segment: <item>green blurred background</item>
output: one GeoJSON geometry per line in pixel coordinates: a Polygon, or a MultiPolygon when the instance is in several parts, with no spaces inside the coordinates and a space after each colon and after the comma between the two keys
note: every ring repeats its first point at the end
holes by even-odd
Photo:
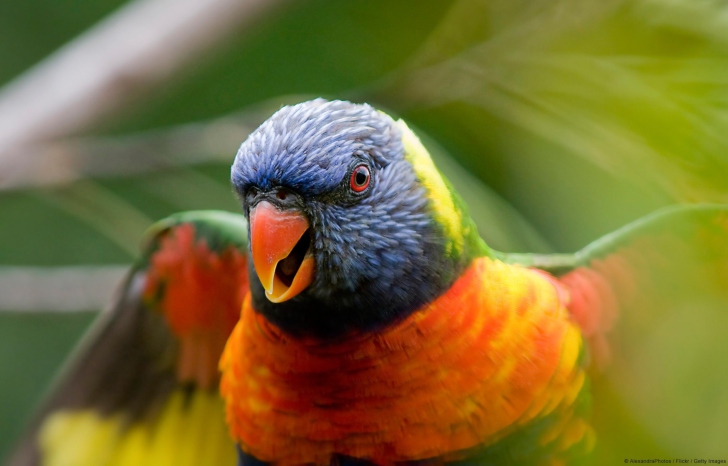
{"type": "MultiPolygon", "coordinates": [[[[0,267],[37,267],[122,265],[131,263],[136,243],[149,222],[179,210],[207,208],[238,210],[228,184],[230,162],[248,131],[284,102],[295,102],[314,96],[371,102],[408,120],[424,134],[442,168],[466,198],[484,237],[497,249],[512,251],[573,251],[604,234],[662,206],[678,202],[728,202],[728,2],[688,0],[591,0],[515,1],[371,0],[367,2],[313,1],[289,2],[235,33],[160,85],[135,97],[129,104],[81,135],[100,158],[137,145],[170,158],[170,164],[138,173],[109,171],[67,184],[29,183],[0,190],[0,267]],[[222,127],[225,136],[215,143],[184,148],[198,157],[188,163],[176,163],[174,137],[215,136],[222,127]]],[[[595,464],[615,464],[627,457],[728,457],[728,410],[724,303],[706,299],[698,306],[675,305],[652,335],[639,335],[646,357],[615,369],[595,382],[595,415],[599,436],[595,464]],[[630,379],[647,371],[644,381],[630,379]]],[[[0,311],[0,459],[4,455],[66,356],[95,316],[96,308],[62,313],[36,309],[32,312],[0,311]]],[[[0,84],[8,82],[126,3],[118,0],[28,0],[0,2],[0,84]]],[[[48,170],[39,157],[35,170],[48,170]]]]}

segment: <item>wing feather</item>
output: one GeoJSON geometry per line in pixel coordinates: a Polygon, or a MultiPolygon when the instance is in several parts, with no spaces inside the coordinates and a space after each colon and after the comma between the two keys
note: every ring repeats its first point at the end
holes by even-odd
{"type": "Polygon", "coordinates": [[[217,391],[218,380],[217,361],[238,315],[242,299],[247,290],[247,225],[243,217],[227,213],[202,211],[180,214],[161,221],[150,229],[141,258],[126,277],[110,311],[102,315],[77,349],[10,459],[10,466],[50,465],[54,466],[204,464],[210,457],[219,459],[213,464],[235,464],[235,448],[225,429],[223,404],[217,391]]]}

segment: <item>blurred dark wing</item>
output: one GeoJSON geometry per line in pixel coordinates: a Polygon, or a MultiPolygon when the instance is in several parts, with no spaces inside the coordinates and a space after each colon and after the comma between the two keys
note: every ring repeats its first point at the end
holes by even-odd
{"type": "Polygon", "coordinates": [[[110,312],[102,315],[76,351],[10,460],[10,466],[47,465],[168,465],[235,464],[235,450],[225,428],[223,404],[217,390],[218,380],[217,363],[223,347],[238,317],[242,299],[248,288],[246,263],[247,225],[242,217],[221,212],[188,212],[171,217],[155,225],[150,232],[142,257],[129,273],[110,312]]]}

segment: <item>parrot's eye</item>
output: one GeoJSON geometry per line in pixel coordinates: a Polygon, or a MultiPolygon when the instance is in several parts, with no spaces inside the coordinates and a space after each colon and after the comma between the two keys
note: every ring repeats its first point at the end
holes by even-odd
{"type": "Polygon", "coordinates": [[[358,165],[352,172],[350,180],[350,187],[354,192],[358,193],[362,192],[369,186],[370,182],[370,173],[369,168],[365,165],[358,165]]]}

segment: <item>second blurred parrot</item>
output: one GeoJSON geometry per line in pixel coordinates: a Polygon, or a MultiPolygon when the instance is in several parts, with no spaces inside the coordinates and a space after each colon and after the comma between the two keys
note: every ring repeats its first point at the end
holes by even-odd
{"type": "Polygon", "coordinates": [[[623,306],[655,295],[659,272],[697,264],[717,281],[728,277],[728,207],[705,205],[672,207],[615,232],[572,255],[505,254],[492,250],[482,241],[459,196],[435,168],[426,149],[405,123],[365,105],[319,99],[280,109],[242,144],[232,168],[232,183],[241,200],[245,218],[223,213],[193,212],[170,218],[153,229],[144,255],[127,280],[113,313],[83,348],[16,452],[11,465],[126,465],[273,464],[279,465],[408,464],[567,464],[584,458],[596,440],[590,424],[589,374],[609,362],[608,336],[623,306]]]}

